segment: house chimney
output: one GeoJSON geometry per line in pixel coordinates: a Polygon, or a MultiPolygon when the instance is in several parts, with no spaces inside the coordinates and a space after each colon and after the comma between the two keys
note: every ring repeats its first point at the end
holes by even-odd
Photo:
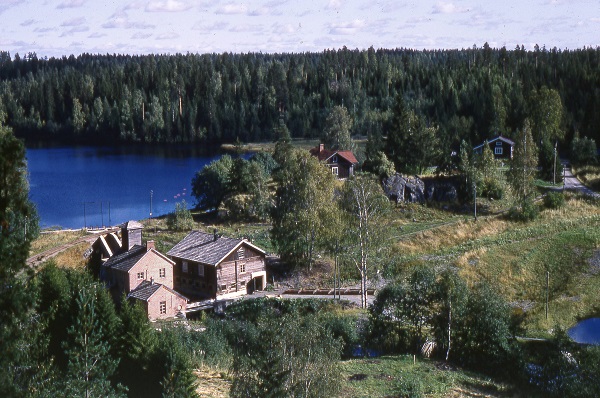
{"type": "Polygon", "coordinates": [[[151,283],[151,285],[154,285],[154,279],[152,276],[150,281],[151,283]]]}
{"type": "Polygon", "coordinates": [[[217,230],[215,227],[214,232],[214,240],[215,242],[218,238],[217,230]]]}
{"type": "Polygon", "coordinates": [[[323,152],[325,148],[324,149],[324,145],[325,144],[321,143],[319,145],[319,153],[323,152]]]}
{"type": "Polygon", "coordinates": [[[148,240],[146,243],[146,247],[147,251],[149,251],[153,249],[155,249],[155,241],[153,240],[148,240]]]}

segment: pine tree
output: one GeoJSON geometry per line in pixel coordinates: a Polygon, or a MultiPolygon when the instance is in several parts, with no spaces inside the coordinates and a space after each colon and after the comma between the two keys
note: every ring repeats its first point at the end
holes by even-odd
{"type": "Polygon", "coordinates": [[[326,147],[331,150],[349,150],[354,151],[354,144],[351,138],[350,131],[352,125],[352,121],[345,107],[341,106],[334,106],[327,118],[325,123],[326,125],[324,133],[323,141],[326,147]]]}
{"type": "Polygon", "coordinates": [[[18,379],[23,380],[24,364],[31,352],[23,347],[31,346],[32,340],[24,341],[29,338],[23,327],[29,323],[30,309],[33,305],[34,296],[28,288],[21,274],[26,268],[26,259],[29,253],[30,242],[37,236],[39,230],[35,208],[29,200],[29,187],[26,176],[25,149],[23,143],[14,136],[11,130],[3,126],[0,121],[0,353],[0,396],[15,396],[19,387],[18,379]]]}
{"type": "Polygon", "coordinates": [[[120,387],[118,391],[112,387],[109,379],[115,371],[118,365],[118,360],[111,357],[109,342],[103,339],[103,335],[96,310],[96,287],[90,286],[83,286],[76,296],[76,312],[74,324],[68,330],[69,340],[63,344],[68,358],[68,366],[66,380],[65,391],[68,396],[82,396],[86,398],[101,396],[114,397],[124,396],[120,387]]]}

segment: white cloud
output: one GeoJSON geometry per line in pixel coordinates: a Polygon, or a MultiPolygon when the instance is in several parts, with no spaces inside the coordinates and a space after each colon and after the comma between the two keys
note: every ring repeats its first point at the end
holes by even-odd
{"type": "Polygon", "coordinates": [[[469,10],[468,8],[460,7],[456,6],[454,3],[448,2],[438,2],[433,8],[433,13],[435,14],[439,13],[444,14],[452,14],[468,12],[469,10]]]}
{"type": "Polygon", "coordinates": [[[66,0],[59,4],[56,8],[60,9],[69,8],[78,8],[82,6],[86,2],[83,0],[66,0]]]}
{"type": "Polygon", "coordinates": [[[19,0],[0,0],[0,13],[1,13],[7,10],[20,4],[21,4],[21,1],[19,0]]]}
{"type": "Polygon", "coordinates": [[[234,15],[235,14],[243,14],[247,13],[248,9],[246,5],[242,4],[229,3],[220,7],[216,10],[216,14],[234,15]]]}
{"type": "Polygon", "coordinates": [[[263,29],[262,25],[252,24],[242,24],[240,25],[236,24],[229,29],[230,32],[259,32],[263,31],[263,29]]]}
{"type": "Polygon", "coordinates": [[[296,27],[291,24],[283,24],[277,23],[272,25],[273,33],[281,35],[291,34],[301,29],[301,26],[299,25],[296,27]]]}
{"type": "Polygon", "coordinates": [[[345,23],[337,24],[330,24],[329,34],[340,35],[349,35],[356,34],[358,31],[366,26],[365,21],[357,19],[353,21],[345,23]]]}
{"type": "Polygon", "coordinates": [[[155,25],[150,24],[143,22],[136,22],[129,19],[128,15],[125,11],[121,11],[116,13],[112,15],[108,22],[102,24],[102,28],[112,29],[116,28],[127,29],[150,29],[155,28],[155,25]]]}
{"type": "Polygon", "coordinates": [[[152,33],[142,32],[137,32],[130,37],[133,39],[146,39],[152,36],[152,33]]]}
{"type": "Polygon", "coordinates": [[[68,27],[73,26],[71,27],[83,25],[86,21],[86,18],[84,17],[77,17],[79,18],[75,18],[68,20],[64,21],[61,25],[61,26],[68,27]]]}
{"type": "Polygon", "coordinates": [[[185,2],[174,0],[167,0],[165,1],[153,1],[148,4],[145,9],[148,12],[178,12],[185,11],[193,7],[185,2]]]}
{"type": "Polygon", "coordinates": [[[203,32],[207,32],[222,31],[224,30],[230,25],[226,22],[216,22],[212,24],[208,25],[207,25],[203,22],[197,22],[193,25],[192,30],[194,30],[203,32]]]}
{"type": "Polygon", "coordinates": [[[340,0],[329,0],[329,2],[327,6],[327,9],[333,10],[338,9],[342,6],[342,1],[340,0]]]}
{"type": "Polygon", "coordinates": [[[169,32],[158,35],[156,38],[156,40],[171,40],[176,39],[180,37],[177,33],[173,32],[169,32]]]}

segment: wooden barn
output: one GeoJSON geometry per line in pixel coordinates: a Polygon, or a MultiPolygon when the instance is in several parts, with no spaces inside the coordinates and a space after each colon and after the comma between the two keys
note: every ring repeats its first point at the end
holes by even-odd
{"type": "Polygon", "coordinates": [[[479,154],[483,153],[483,146],[487,143],[492,151],[496,159],[512,159],[513,157],[515,142],[503,136],[499,135],[473,148],[474,152],[479,154]]]}
{"type": "Polygon", "coordinates": [[[195,300],[230,298],[250,293],[256,290],[263,290],[266,285],[265,251],[246,240],[223,237],[215,233],[209,234],[198,231],[193,231],[181,241],[174,246],[167,254],[174,262],[174,289],[195,300]]]}
{"type": "Polygon", "coordinates": [[[357,159],[351,151],[330,151],[325,149],[323,143],[316,147],[311,149],[310,150],[311,155],[317,157],[319,161],[324,162],[334,175],[339,179],[345,179],[354,175],[355,168],[358,164],[357,159]]]}

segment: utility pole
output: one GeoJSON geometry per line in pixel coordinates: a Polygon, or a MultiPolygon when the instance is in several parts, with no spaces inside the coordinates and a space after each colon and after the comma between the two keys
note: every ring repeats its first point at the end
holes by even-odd
{"type": "Polygon", "coordinates": [[[110,205],[110,201],[108,201],[108,215],[109,219],[108,220],[109,226],[112,226],[111,219],[110,205]]]}
{"type": "Polygon", "coordinates": [[[550,275],[549,271],[547,271],[546,280],[546,298],[545,315],[547,321],[548,319],[549,301],[549,281],[550,275]]]}
{"type": "Polygon", "coordinates": [[[93,204],[94,202],[87,201],[89,202],[84,201],[83,203],[84,217],[84,229],[87,229],[86,212],[86,204],[93,204]]]}
{"type": "Polygon", "coordinates": [[[101,201],[100,200],[101,214],[102,227],[104,227],[103,211],[103,202],[101,201]]]}
{"type": "Polygon", "coordinates": [[[153,190],[150,190],[150,219],[152,216],[152,204],[153,194],[153,190]]]}
{"type": "Polygon", "coordinates": [[[557,143],[555,140],[554,153],[554,161],[553,181],[553,185],[556,185],[556,167],[557,149],[557,143]]]}
{"type": "Polygon", "coordinates": [[[477,183],[473,182],[473,186],[474,202],[474,216],[476,222],[477,220],[477,215],[476,196],[476,184],[477,183]]]}

